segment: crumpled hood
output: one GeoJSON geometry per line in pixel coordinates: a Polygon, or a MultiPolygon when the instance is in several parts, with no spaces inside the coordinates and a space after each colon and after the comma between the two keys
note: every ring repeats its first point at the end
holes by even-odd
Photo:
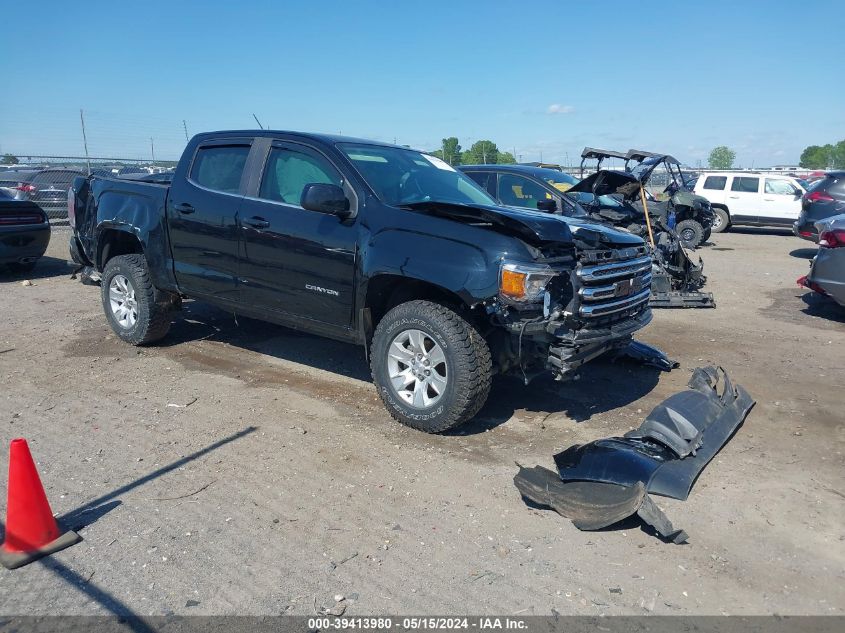
{"type": "Polygon", "coordinates": [[[459,221],[489,223],[499,228],[509,229],[524,241],[535,245],[547,242],[572,243],[574,237],[595,247],[619,245],[629,246],[643,244],[642,239],[635,235],[586,220],[572,218],[550,213],[514,207],[433,202],[414,203],[413,208],[435,215],[459,221]]]}

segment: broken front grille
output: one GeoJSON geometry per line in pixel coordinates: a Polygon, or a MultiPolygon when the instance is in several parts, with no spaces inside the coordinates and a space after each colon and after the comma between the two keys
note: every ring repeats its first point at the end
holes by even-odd
{"type": "Polygon", "coordinates": [[[585,318],[616,317],[621,320],[638,312],[647,305],[650,293],[652,262],[651,257],[639,249],[625,249],[617,251],[610,250],[585,253],[576,269],[576,276],[578,280],[579,315],[585,318]]]}

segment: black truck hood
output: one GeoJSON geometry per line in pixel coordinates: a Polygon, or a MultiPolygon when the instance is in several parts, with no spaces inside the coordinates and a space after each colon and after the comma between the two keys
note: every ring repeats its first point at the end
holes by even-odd
{"type": "Polygon", "coordinates": [[[402,205],[415,210],[420,211],[462,222],[490,224],[498,230],[512,232],[526,242],[536,245],[549,242],[572,243],[573,237],[594,247],[628,246],[643,244],[642,239],[630,233],[585,220],[577,219],[539,211],[503,206],[465,204],[429,201],[402,205]]]}

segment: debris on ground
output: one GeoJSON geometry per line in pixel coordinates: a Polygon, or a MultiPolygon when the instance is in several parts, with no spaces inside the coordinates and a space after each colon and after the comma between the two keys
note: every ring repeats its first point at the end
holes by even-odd
{"type": "Polygon", "coordinates": [[[670,358],[661,350],[655,347],[639,341],[631,340],[629,344],[618,352],[613,358],[614,361],[621,359],[626,359],[636,361],[644,365],[652,366],[667,372],[680,366],[679,362],[670,358]]]}
{"type": "Polygon", "coordinates": [[[668,541],[681,544],[688,539],[686,532],[677,529],[648,495],[653,493],[685,500],[697,476],[740,426],[755,402],[741,386],[734,385],[723,368],[712,367],[696,368],[689,382],[689,389],[672,395],[654,408],[641,425],[624,436],[601,439],[582,445],[574,445],[554,456],[559,474],[539,466],[529,469],[521,466],[513,481],[524,497],[535,503],[552,508],[582,530],[594,530],[609,526],[635,514],[668,541]]]}

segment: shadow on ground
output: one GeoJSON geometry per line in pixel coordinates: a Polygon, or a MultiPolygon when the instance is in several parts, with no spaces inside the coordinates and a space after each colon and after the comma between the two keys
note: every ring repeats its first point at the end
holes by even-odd
{"type": "Polygon", "coordinates": [[[808,248],[800,248],[792,250],[789,255],[795,258],[804,259],[811,259],[815,256],[818,251],[818,247],[808,248]]]}
{"type": "MultiPolygon", "coordinates": [[[[592,416],[628,405],[651,392],[659,380],[660,370],[633,362],[600,360],[588,364],[581,371],[581,380],[557,383],[550,374],[541,374],[526,386],[519,377],[496,377],[487,402],[475,419],[452,432],[457,435],[470,435],[486,431],[507,421],[518,411],[551,414],[563,413],[577,422],[589,420],[592,416]]],[[[183,318],[176,319],[169,335],[156,346],[164,348],[175,348],[186,343],[200,341],[213,341],[362,381],[361,388],[372,391],[370,371],[361,347],[298,332],[285,327],[242,317],[235,319],[232,315],[210,305],[198,302],[185,302],[183,318]]],[[[240,375],[244,372],[266,373],[266,368],[257,367],[255,361],[248,357],[235,358],[233,354],[201,354],[194,349],[190,354],[192,360],[215,372],[240,375]]],[[[306,381],[316,390],[324,391],[320,378],[310,378],[306,381]]]]}
{"type": "Polygon", "coordinates": [[[50,256],[43,256],[37,262],[35,267],[32,271],[24,272],[20,272],[14,271],[5,266],[0,265],[0,284],[19,282],[25,280],[34,280],[60,276],[70,276],[73,269],[68,261],[64,259],[55,258],[50,256]]]}

